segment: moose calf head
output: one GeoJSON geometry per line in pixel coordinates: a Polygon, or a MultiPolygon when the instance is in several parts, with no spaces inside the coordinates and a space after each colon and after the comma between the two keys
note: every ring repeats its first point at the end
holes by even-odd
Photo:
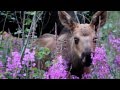
{"type": "MultiPolygon", "coordinates": [[[[67,39],[70,39],[71,49],[74,55],[78,57],[79,58],[81,58],[82,62],[86,62],[84,64],[84,66],[89,67],[92,62],[91,58],[90,57],[92,51],[93,53],[95,48],[97,36],[96,35],[99,30],[99,28],[103,26],[105,24],[107,17],[107,11],[99,11],[94,14],[90,23],[88,24],[81,24],[73,21],[71,16],[67,13],[64,11],[58,11],[58,13],[60,21],[64,27],[65,27],[70,30],[71,36],[71,37],[67,39]]],[[[78,61],[74,61],[76,60],[72,61],[72,63],[79,62],[78,61]]],[[[73,67],[77,67],[77,63],[74,65],[73,66],[73,67]]]]}

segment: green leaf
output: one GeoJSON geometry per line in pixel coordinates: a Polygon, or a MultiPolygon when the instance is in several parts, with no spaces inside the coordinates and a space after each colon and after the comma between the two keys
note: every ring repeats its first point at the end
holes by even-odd
{"type": "Polygon", "coordinates": [[[32,11],[30,12],[31,11],[27,12],[26,13],[26,14],[33,15],[36,13],[32,11]]]}
{"type": "Polygon", "coordinates": [[[46,67],[50,67],[51,63],[51,61],[46,61],[45,64],[46,67]]]}
{"type": "Polygon", "coordinates": [[[19,30],[18,31],[14,33],[14,35],[19,34],[23,33],[21,32],[23,31],[19,30]]]}
{"type": "Polygon", "coordinates": [[[107,29],[108,28],[108,24],[105,24],[103,27],[103,29],[107,29]]]}
{"type": "Polygon", "coordinates": [[[112,28],[113,26],[110,22],[109,24],[109,28],[112,28]]]}
{"type": "Polygon", "coordinates": [[[30,29],[26,28],[24,32],[27,33],[28,33],[30,29]]]}
{"type": "Polygon", "coordinates": [[[51,51],[47,48],[45,48],[44,51],[45,51],[45,55],[48,55],[50,52],[51,51]]]}
{"type": "Polygon", "coordinates": [[[39,74],[41,79],[45,78],[44,77],[45,70],[44,72],[44,70],[40,70],[40,73],[39,74]]]}
{"type": "Polygon", "coordinates": [[[3,51],[5,49],[2,47],[0,47],[0,51],[3,51]]]}
{"type": "Polygon", "coordinates": [[[34,15],[35,13],[36,12],[31,12],[30,15],[34,15]]]}
{"type": "Polygon", "coordinates": [[[38,77],[38,75],[39,74],[35,73],[34,72],[33,77],[38,77]]]}
{"type": "Polygon", "coordinates": [[[38,69],[36,68],[32,68],[33,71],[36,71],[38,69]]]}
{"type": "Polygon", "coordinates": [[[40,70],[40,73],[43,74],[46,72],[44,70],[40,70]]]}
{"type": "Polygon", "coordinates": [[[29,19],[26,19],[25,23],[26,21],[25,25],[30,25],[32,21],[32,20],[28,18],[29,19]]]}

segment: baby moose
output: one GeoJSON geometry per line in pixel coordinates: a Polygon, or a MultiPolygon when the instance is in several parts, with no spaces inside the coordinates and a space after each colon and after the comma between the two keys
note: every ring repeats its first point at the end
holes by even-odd
{"type": "Polygon", "coordinates": [[[90,72],[90,67],[92,63],[91,54],[92,52],[93,54],[96,45],[97,33],[99,30],[97,29],[101,27],[105,24],[107,17],[107,11],[97,11],[93,16],[90,23],[88,24],[81,24],[73,21],[72,17],[67,13],[64,11],[58,11],[59,19],[61,23],[68,31],[68,32],[63,33],[58,36],[57,36],[57,40],[56,37],[56,36],[51,34],[45,34],[41,36],[40,37],[37,41],[34,42],[35,45],[39,45],[41,47],[46,47],[50,49],[53,52],[57,50],[64,58],[66,60],[69,62],[68,67],[69,67],[68,70],[70,70],[71,74],[74,75],[79,76],[77,77],[82,78],[82,74],[90,72]]]}

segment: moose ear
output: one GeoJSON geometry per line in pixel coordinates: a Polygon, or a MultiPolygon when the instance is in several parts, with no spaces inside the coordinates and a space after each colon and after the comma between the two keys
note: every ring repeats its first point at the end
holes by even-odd
{"type": "Polygon", "coordinates": [[[71,30],[75,30],[73,29],[75,28],[76,24],[72,19],[71,17],[67,12],[63,11],[58,11],[58,13],[59,19],[62,25],[71,30]]]}
{"type": "Polygon", "coordinates": [[[95,26],[95,27],[96,32],[98,28],[100,28],[105,25],[107,17],[107,11],[97,11],[93,16],[90,24],[93,26],[95,26]]]}

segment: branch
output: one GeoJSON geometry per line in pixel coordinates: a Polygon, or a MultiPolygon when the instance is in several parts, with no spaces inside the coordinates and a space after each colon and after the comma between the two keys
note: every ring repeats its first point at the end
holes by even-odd
{"type": "Polygon", "coordinates": [[[25,36],[24,32],[24,28],[25,18],[25,14],[26,12],[24,10],[23,15],[23,21],[22,28],[23,32],[22,32],[23,44],[24,46],[25,39],[24,34],[25,36]]]}
{"type": "Polygon", "coordinates": [[[31,25],[28,35],[27,40],[26,38],[25,45],[23,47],[21,54],[21,59],[20,59],[21,61],[24,55],[24,52],[28,43],[28,41],[30,37],[31,32],[35,29],[36,19],[36,11],[35,11],[31,25]]]}
{"type": "Polygon", "coordinates": [[[80,23],[80,22],[77,15],[77,11],[74,11],[74,13],[78,23],[80,23]]]}

